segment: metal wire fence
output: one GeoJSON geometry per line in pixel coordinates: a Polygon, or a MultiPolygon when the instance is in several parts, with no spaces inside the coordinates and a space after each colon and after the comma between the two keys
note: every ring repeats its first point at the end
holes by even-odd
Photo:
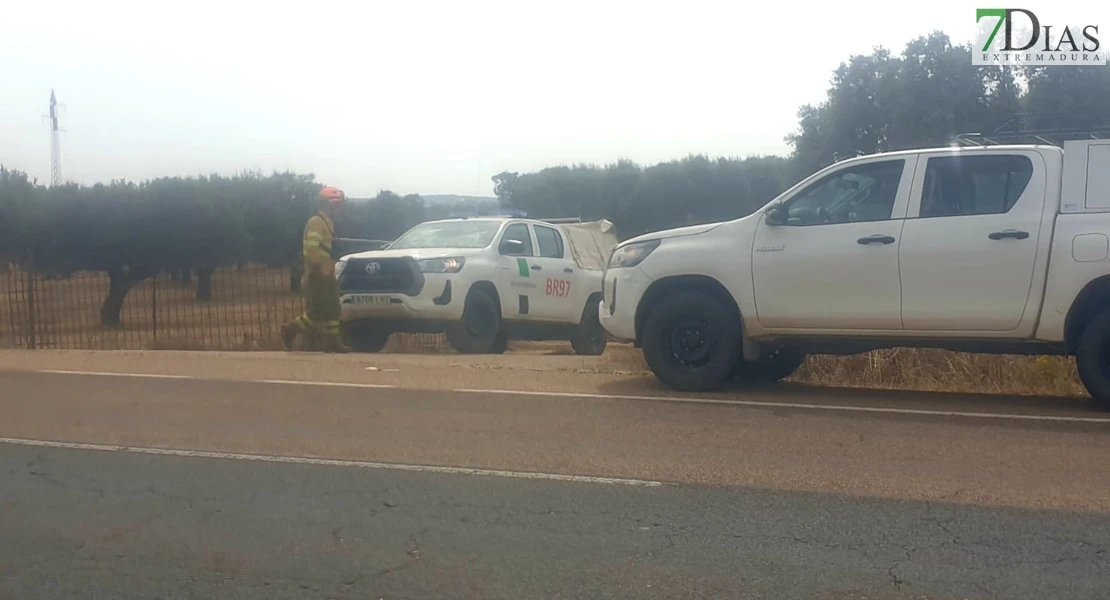
{"type": "MultiPolygon", "coordinates": [[[[110,279],[104,272],[81,272],[62,278],[45,276],[13,264],[0,264],[0,348],[54,349],[281,350],[280,327],[303,311],[303,293],[291,290],[289,270],[250,265],[216,270],[211,277],[211,299],[198,300],[196,276],[183,280],[166,271],[132,286],[123,303],[119,325],[103,326],[101,310],[108,294],[110,279]]],[[[394,334],[386,352],[450,353],[445,337],[435,334],[394,334]]]]}

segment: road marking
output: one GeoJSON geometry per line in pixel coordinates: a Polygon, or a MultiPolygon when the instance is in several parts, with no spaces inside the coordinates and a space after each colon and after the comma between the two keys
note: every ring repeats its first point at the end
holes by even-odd
{"type": "Polygon", "coordinates": [[[134,373],[102,372],[64,370],[38,370],[42,373],[78,375],[101,376],[108,376],[138,378],[173,379],[195,379],[191,376],[181,375],[134,373]]]}
{"type": "Polygon", "coordinates": [[[703,404],[732,405],[766,408],[790,408],[853,412],[866,412],[896,414],[995,419],[1087,423],[1110,423],[1110,418],[1039,415],[931,410],[820,404],[703,398],[582,393],[529,391],[486,389],[454,389],[453,392],[476,394],[522,395],[555,397],[650,401],[703,404]]]}
{"type": "Polygon", "coordinates": [[[361,388],[396,388],[396,385],[382,384],[350,383],[340,382],[299,381],[293,380],[271,380],[262,380],[263,383],[277,384],[300,385],[325,386],[361,388]]]}
{"type": "MultiPolygon", "coordinates": [[[[788,408],[833,411],[912,415],[1030,421],[1110,424],[1110,417],[1088,417],[935,410],[804,403],[664,396],[608,394],[465,388],[446,390],[403,388],[410,392],[486,394],[573,398],[588,399],[650,401],[680,403],[745,406],[763,408],[788,408]]],[[[235,383],[259,383],[379,389],[400,389],[397,385],[316,381],[269,380],[226,380],[235,383]]],[[[39,370],[43,373],[165,379],[202,379],[194,376],[57,370],[39,370]]]]}
{"type": "Polygon", "coordinates": [[[119,446],[97,444],[0,437],[0,443],[25,446],[126,453],[196,458],[223,459],[277,463],[360,468],[448,474],[457,474],[557,481],[650,487],[671,486],[676,484],[657,481],[549,473],[403,464],[316,458],[185,450],[161,448],[119,446]]]}
{"type": "MultiPolygon", "coordinates": [[[[159,374],[106,372],[62,370],[39,370],[38,373],[98,376],[108,376],[132,378],[169,379],[186,379],[201,380],[202,378],[192,376],[159,374]]],[[[283,380],[207,380],[211,381],[225,381],[233,383],[262,383],[296,385],[307,385],[364,388],[395,388],[395,385],[332,382],[283,380]]]]}

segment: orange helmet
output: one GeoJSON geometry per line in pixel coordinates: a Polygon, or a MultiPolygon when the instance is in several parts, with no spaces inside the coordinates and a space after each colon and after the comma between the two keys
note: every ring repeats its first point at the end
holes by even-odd
{"type": "Polygon", "coordinates": [[[320,198],[331,204],[344,203],[346,198],[344,192],[338,188],[333,186],[324,186],[320,192],[320,198]]]}

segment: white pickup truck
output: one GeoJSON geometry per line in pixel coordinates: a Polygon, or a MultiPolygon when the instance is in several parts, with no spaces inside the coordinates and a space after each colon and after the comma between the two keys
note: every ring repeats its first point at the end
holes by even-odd
{"type": "Polygon", "coordinates": [[[751,215],[735,220],[644,234],[617,245],[608,262],[600,320],[614,338],[636,343],[658,380],[675,389],[698,392],[716,388],[732,377],[774,381],[790,375],[808,354],[850,354],[891,347],[930,347],[977,353],[1075,356],[1083,384],[1101,407],[1110,408],[1110,140],[1087,140],[1023,145],[979,143],[977,147],[945,147],[862,156],[838,162],[800,181],[751,215]]]}
{"type": "Polygon", "coordinates": [[[478,217],[430,221],[415,226],[384,249],[344,255],[335,268],[341,294],[341,326],[346,339],[357,351],[378,352],[384,348],[392,333],[446,333],[450,345],[460,353],[503,353],[509,339],[569,340],[576,354],[600,355],[608,342],[598,319],[604,262],[617,240],[612,224],[605,220],[583,223],[563,223],[522,218],[478,217]]]}

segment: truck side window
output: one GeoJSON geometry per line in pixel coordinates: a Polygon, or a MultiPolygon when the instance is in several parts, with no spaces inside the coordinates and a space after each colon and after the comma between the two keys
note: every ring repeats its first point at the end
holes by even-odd
{"type": "Polygon", "coordinates": [[[558,232],[553,228],[544,226],[534,225],[534,229],[539,249],[539,257],[562,259],[564,256],[564,251],[562,239],[558,232]]]}
{"type": "Polygon", "coordinates": [[[929,158],[925,174],[923,193],[919,213],[920,217],[936,217],[1007,213],[1025,190],[1033,174],[1033,163],[1026,155],[979,155],[975,156],[950,156],[929,158]]]}
{"type": "Polygon", "coordinates": [[[502,237],[501,245],[503,254],[506,241],[514,240],[521,242],[522,250],[516,251],[511,253],[512,256],[519,256],[530,257],[534,255],[531,239],[527,225],[523,223],[515,223],[506,227],[502,237]]]}
{"type": "Polygon", "coordinates": [[[816,225],[887,220],[891,218],[905,164],[905,160],[899,159],[864,164],[847,168],[830,174],[807,187],[787,202],[788,225],[816,225]]]}

